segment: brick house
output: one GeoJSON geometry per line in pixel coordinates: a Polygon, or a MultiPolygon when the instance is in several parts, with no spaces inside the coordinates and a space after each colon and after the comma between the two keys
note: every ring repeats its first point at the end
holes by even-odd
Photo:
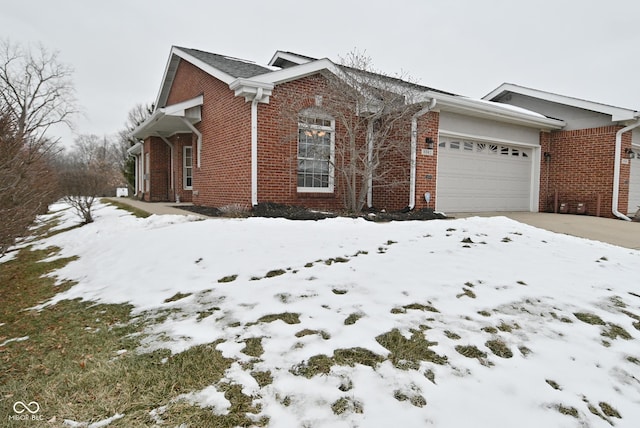
{"type": "MultiPolygon", "coordinates": [[[[153,114],[132,133],[141,141],[128,151],[136,160],[136,196],[148,201],[183,201],[205,206],[243,205],[248,207],[266,201],[324,209],[341,209],[344,185],[332,167],[338,134],[346,132],[339,121],[323,110],[322,97],[329,75],[339,74],[341,67],[326,59],[317,59],[278,50],[267,65],[261,66],[252,62],[193,49],[172,46],[153,114]],[[284,112],[291,108],[292,100],[305,100],[297,113],[297,125],[283,122],[284,112]]],[[[406,159],[389,159],[396,169],[399,186],[370,186],[366,204],[377,209],[397,210],[429,207],[448,212],[513,211],[548,211],[564,203],[574,210],[578,203],[586,203],[587,213],[613,217],[613,211],[629,212],[640,203],[640,167],[632,153],[640,151],[640,136],[631,131],[630,125],[640,124],[638,112],[541,92],[504,84],[481,101],[414,84],[417,102],[409,124],[397,132],[411,153],[406,159]]],[[[357,136],[362,143],[367,145],[367,134],[357,136]]]]}

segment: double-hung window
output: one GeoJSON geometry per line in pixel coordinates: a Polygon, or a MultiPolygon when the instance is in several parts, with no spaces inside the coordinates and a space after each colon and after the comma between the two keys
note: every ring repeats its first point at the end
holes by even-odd
{"type": "Polygon", "coordinates": [[[183,151],[183,188],[186,190],[192,190],[193,168],[193,153],[192,146],[184,146],[183,151]]]}
{"type": "Polygon", "coordinates": [[[297,158],[298,162],[297,177],[297,192],[334,192],[334,170],[333,166],[335,137],[335,121],[329,116],[319,113],[313,114],[304,114],[300,116],[298,126],[298,145],[297,158]]]}

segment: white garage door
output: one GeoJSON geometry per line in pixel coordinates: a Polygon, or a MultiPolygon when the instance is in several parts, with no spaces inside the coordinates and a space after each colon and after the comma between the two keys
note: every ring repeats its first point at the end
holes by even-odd
{"type": "Polygon", "coordinates": [[[630,164],[631,168],[629,186],[629,194],[628,213],[633,214],[638,210],[638,206],[640,206],[640,157],[638,157],[640,154],[640,149],[635,158],[630,160],[630,164]]]}
{"type": "Polygon", "coordinates": [[[501,144],[463,140],[440,136],[438,149],[437,210],[447,212],[517,211],[530,211],[532,180],[532,149],[501,144]]]}

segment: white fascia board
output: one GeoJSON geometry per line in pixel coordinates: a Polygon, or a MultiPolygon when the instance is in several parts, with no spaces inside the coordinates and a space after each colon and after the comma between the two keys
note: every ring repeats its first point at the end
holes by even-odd
{"type": "Polygon", "coordinates": [[[127,153],[130,155],[134,156],[136,155],[140,155],[142,151],[142,143],[139,142],[135,144],[128,149],[127,148],[127,153]]]}
{"type": "Polygon", "coordinates": [[[638,115],[638,111],[585,100],[581,99],[538,90],[508,83],[503,84],[482,98],[486,100],[492,100],[498,96],[506,92],[511,92],[560,104],[605,114],[611,115],[614,122],[632,120],[638,115]]]}
{"type": "MultiPolygon", "coordinates": [[[[161,122],[169,119],[166,117],[182,117],[187,119],[191,123],[196,123],[201,121],[201,113],[199,107],[203,105],[203,94],[194,98],[162,108],[158,109],[146,120],[136,128],[130,134],[136,138],[143,139],[157,134],[158,128],[162,126],[161,122]]],[[[182,131],[187,130],[182,128],[177,131],[182,131]]]]}
{"type": "Polygon", "coordinates": [[[480,117],[484,117],[495,120],[548,130],[555,129],[560,129],[567,125],[564,121],[544,117],[540,117],[537,113],[530,113],[515,110],[501,106],[500,103],[488,103],[484,101],[475,100],[468,98],[447,95],[428,91],[427,95],[437,99],[437,106],[442,110],[462,113],[480,117]]]}
{"type": "Polygon", "coordinates": [[[323,70],[328,70],[335,74],[339,74],[337,67],[327,58],[322,59],[275,71],[255,76],[251,78],[251,81],[260,82],[271,83],[275,85],[291,81],[317,73],[323,70]]]}
{"type": "Polygon", "coordinates": [[[203,94],[193,98],[185,101],[167,106],[162,109],[166,115],[179,116],[185,116],[185,111],[191,108],[203,105],[203,94]]]}
{"type": "MultiPolygon", "coordinates": [[[[169,57],[167,61],[161,82],[154,106],[155,110],[159,108],[161,103],[165,103],[166,99],[162,100],[165,87],[173,81],[175,70],[177,67],[178,57],[173,55],[175,47],[172,46],[169,57]],[[173,69],[173,72],[169,71],[173,69]]],[[[168,92],[165,96],[168,96],[168,92]]]]}
{"type": "Polygon", "coordinates": [[[145,132],[154,124],[160,120],[166,115],[163,109],[156,109],[150,117],[149,117],[131,132],[132,136],[139,139],[143,139],[147,137],[149,133],[145,132]]]}
{"type": "Polygon", "coordinates": [[[302,64],[307,63],[313,61],[309,59],[301,57],[295,54],[278,50],[275,53],[271,59],[268,64],[269,66],[273,66],[276,61],[281,58],[287,61],[297,64],[302,64]]]}
{"type": "Polygon", "coordinates": [[[220,70],[185,52],[174,46],[172,49],[172,53],[194,65],[217,79],[222,81],[227,84],[230,84],[236,78],[220,70]]]}
{"type": "Polygon", "coordinates": [[[172,84],[178,64],[179,60],[183,59],[201,69],[216,78],[228,84],[232,82],[235,78],[215,68],[204,62],[181,50],[177,46],[172,46],[168,60],[165,69],[159,92],[156,98],[155,107],[157,109],[164,106],[163,105],[168,95],[168,91],[164,94],[165,87],[172,84]]]}

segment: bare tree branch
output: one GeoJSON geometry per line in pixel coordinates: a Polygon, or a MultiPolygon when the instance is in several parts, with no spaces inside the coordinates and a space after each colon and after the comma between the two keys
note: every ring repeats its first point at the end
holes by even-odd
{"type": "MultiPolygon", "coordinates": [[[[410,142],[410,129],[411,117],[420,107],[416,98],[425,88],[418,89],[407,75],[390,76],[374,70],[370,58],[363,53],[352,51],[332,73],[323,73],[327,85],[317,94],[316,107],[335,120],[335,154],[331,161],[335,179],[335,189],[343,195],[345,209],[354,212],[361,211],[367,200],[367,196],[372,187],[399,186],[409,181],[409,174],[411,147],[410,142]]],[[[282,114],[287,124],[298,123],[300,115],[309,100],[298,95],[284,103],[290,107],[282,114]]]]}
{"type": "Polygon", "coordinates": [[[11,115],[5,111],[0,110],[0,219],[0,255],[4,254],[10,246],[14,244],[16,238],[24,235],[37,215],[45,213],[49,205],[59,197],[57,186],[57,178],[49,156],[33,156],[23,140],[18,133],[16,124],[11,115]]]}
{"type": "Polygon", "coordinates": [[[118,143],[111,141],[106,137],[101,138],[95,135],[81,135],[75,140],[73,150],[59,157],[58,165],[61,190],[64,194],[64,198],[76,211],[84,223],[89,223],[93,222],[92,210],[97,197],[113,195],[115,189],[121,182],[122,178],[119,167],[118,143]]]}
{"type": "Polygon", "coordinates": [[[24,140],[41,152],[45,152],[55,142],[45,136],[50,126],[61,123],[71,127],[71,118],[79,112],[75,97],[75,93],[71,77],[73,70],[68,66],[59,62],[58,52],[50,52],[42,44],[32,50],[3,39],[0,43],[0,99],[15,122],[18,134],[24,136],[24,140]]]}

